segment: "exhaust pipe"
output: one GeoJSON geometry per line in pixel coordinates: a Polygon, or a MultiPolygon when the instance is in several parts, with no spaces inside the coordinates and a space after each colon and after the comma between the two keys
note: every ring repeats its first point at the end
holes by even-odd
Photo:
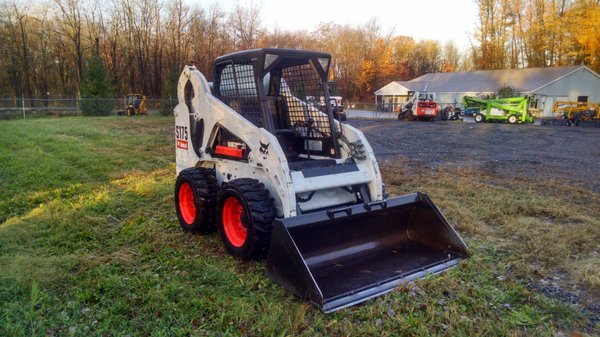
{"type": "Polygon", "coordinates": [[[266,270],[267,276],[287,290],[319,307],[323,312],[328,313],[360,303],[391,291],[400,284],[448,269],[469,255],[467,246],[426,194],[416,193],[377,202],[350,206],[281,219],[274,222],[266,270]]]}

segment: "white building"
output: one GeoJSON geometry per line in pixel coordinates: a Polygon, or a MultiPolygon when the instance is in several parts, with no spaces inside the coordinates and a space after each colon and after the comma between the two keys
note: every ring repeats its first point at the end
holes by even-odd
{"type": "Polygon", "coordinates": [[[567,66],[563,67],[531,68],[523,69],[444,73],[430,73],[409,81],[393,81],[375,92],[375,97],[378,108],[388,110],[395,104],[399,104],[406,101],[410,91],[423,91],[435,93],[437,102],[443,107],[447,105],[459,105],[465,95],[479,97],[493,94],[503,87],[509,86],[519,92],[522,96],[526,95],[530,97],[530,108],[538,110],[541,117],[549,117],[554,116],[552,110],[554,101],[600,102],[600,75],[585,66],[567,66]]]}

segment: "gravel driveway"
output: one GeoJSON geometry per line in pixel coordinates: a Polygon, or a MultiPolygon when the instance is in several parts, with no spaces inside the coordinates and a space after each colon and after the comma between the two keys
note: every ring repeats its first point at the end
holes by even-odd
{"type": "Polygon", "coordinates": [[[364,132],[374,150],[378,160],[383,163],[394,158],[400,158],[417,168],[445,166],[485,170],[489,173],[494,174],[534,177],[538,179],[552,178],[563,179],[568,183],[583,185],[600,193],[600,128],[588,127],[580,127],[525,125],[513,125],[497,123],[485,123],[479,124],[453,121],[411,122],[392,120],[379,120],[349,119],[347,123],[357,127],[364,132]]]}

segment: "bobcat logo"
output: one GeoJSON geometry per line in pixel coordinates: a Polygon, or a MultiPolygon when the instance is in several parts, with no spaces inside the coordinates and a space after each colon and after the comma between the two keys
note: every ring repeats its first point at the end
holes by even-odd
{"type": "Polygon", "coordinates": [[[263,155],[268,155],[268,148],[270,144],[271,143],[263,144],[261,141],[260,143],[260,150],[259,148],[260,153],[265,154],[263,155]]]}

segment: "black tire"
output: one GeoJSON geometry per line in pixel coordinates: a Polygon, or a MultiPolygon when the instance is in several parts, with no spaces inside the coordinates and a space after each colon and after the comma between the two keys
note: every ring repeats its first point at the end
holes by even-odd
{"type": "Polygon", "coordinates": [[[203,235],[213,233],[216,229],[216,203],[218,188],[214,170],[203,168],[189,168],[180,172],[177,178],[175,186],[175,205],[178,219],[183,231],[203,235]]]}
{"type": "Polygon", "coordinates": [[[276,215],[274,202],[265,186],[256,179],[242,178],[233,180],[223,185],[220,191],[217,203],[218,230],[222,241],[227,251],[232,255],[245,260],[262,259],[266,257],[271,239],[272,223],[276,215]]]}
{"type": "Polygon", "coordinates": [[[484,118],[482,114],[475,114],[474,119],[475,122],[478,123],[482,123],[484,120],[484,118]]]}

